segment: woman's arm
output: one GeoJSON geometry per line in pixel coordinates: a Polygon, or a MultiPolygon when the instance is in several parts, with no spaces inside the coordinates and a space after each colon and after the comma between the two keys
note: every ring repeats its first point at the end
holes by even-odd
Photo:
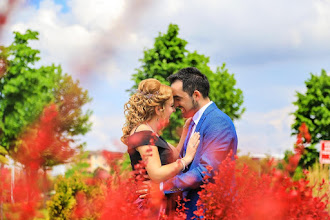
{"type": "Polygon", "coordinates": [[[137,149],[139,152],[143,160],[147,161],[146,169],[151,180],[157,182],[161,182],[171,178],[178,174],[182,170],[191,163],[195,155],[197,148],[199,144],[199,133],[194,133],[190,139],[187,147],[187,151],[185,157],[181,159],[179,159],[175,162],[162,166],[159,155],[158,148],[155,146],[147,145],[138,147],[137,149]]]}
{"type": "Polygon", "coordinates": [[[188,118],[185,123],[183,127],[183,130],[181,135],[180,140],[177,146],[178,147],[175,147],[172,145],[168,143],[170,147],[171,147],[174,152],[174,158],[177,159],[179,158],[181,150],[184,144],[188,131],[190,123],[192,119],[193,118],[188,118]]]}

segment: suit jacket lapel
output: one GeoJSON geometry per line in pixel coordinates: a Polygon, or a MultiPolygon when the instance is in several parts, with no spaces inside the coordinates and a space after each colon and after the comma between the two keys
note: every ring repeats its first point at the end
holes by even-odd
{"type": "Polygon", "coordinates": [[[206,116],[211,112],[216,109],[217,109],[217,107],[215,103],[212,103],[211,105],[207,107],[198,123],[196,127],[195,132],[199,132],[204,120],[205,120],[206,116]]]}

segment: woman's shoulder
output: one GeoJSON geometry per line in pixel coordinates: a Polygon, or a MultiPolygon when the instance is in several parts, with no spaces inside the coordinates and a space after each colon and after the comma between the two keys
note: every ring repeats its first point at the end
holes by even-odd
{"type": "Polygon", "coordinates": [[[139,146],[148,145],[155,145],[159,138],[158,137],[148,126],[144,125],[141,125],[133,129],[133,131],[127,139],[128,144],[128,148],[135,148],[139,146]]]}
{"type": "Polygon", "coordinates": [[[132,135],[137,132],[146,131],[150,131],[152,132],[151,128],[148,126],[144,124],[141,124],[133,128],[130,134],[131,135],[132,135]]]}

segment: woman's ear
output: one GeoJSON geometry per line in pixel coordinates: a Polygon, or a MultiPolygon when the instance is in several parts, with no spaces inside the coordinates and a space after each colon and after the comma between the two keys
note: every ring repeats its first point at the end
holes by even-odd
{"type": "Polygon", "coordinates": [[[160,106],[155,106],[155,112],[157,116],[160,116],[161,114],[161,110],[160,106]]]}
{"type": "Polygon", "coordinates": [[[161,116],[162,116],[164,112],[164,108],[161,108],[161,106],[156,106],[155,109],[156,115],[161,116]]]}

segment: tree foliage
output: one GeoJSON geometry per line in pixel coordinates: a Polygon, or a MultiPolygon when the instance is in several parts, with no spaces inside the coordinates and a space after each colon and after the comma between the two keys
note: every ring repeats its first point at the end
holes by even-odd
{"type": "MultiPolygon", "coordinates": [[[[36,140],[42,139],[37,128],[42,121],[44,111],[51,105],[55,105],[55,114],[48,123],[52,123],[52,139],[60,140],[66,146],[74,141],[73,136],[80,134],[84,134],[90,130],[91,125],[88,121],[91,111],[82,112],[82,107],[92,99],[88,96],[88,91],[81,88],[78,81],[74,81],[71,76],[62,73],[61,66],[54,66],[56,65],[36,67],[36,62],[40,60],[39,55],[40,51],[33,49],[29,46],[29,41],[34,40],[38,40],[38,32],[27,30],[25,34],[14,32],[15,36],[14,41],[9,47],[1,47],[0,59],[2,64],[1,70],[0,89],[0,142],[1,150],[0,155],[8,152],[13,155],[18,152],[18,148],[22,145],[22,137],[29,133],[36,133],[36,140]]],[[[60,157],[52,158],[53,155],[48,155],[44,164],[48,166],[52,166],[63,162],[60,157]]],[[[62,155],[60,151],[62,148],[58,145],[58,156],[62,155]]],[[[44,152],[49,152],[45,147],[44,152]]]]}
{"type": "MultiPolygon", "coordinates": [[[[242,108],[243,98],[242,90],[235,88],[236,82],[234,75],[229,73],[224,64],[214,72],[209,68],[209,57],[199,54],[195,51],[191,52],[186,49],[187,41],[178,37],[179,31],[179,27],[174,24],[170,24],[166,34],[159,33],[158,37],[155,38],[154,46],[153,48],[144,50],[144,57],[139,61],[143,64],[136,69],[136,73],[132,75],[132,79],[135,83],[129,91],[133,93],[141,81],[148,78],[153,78],[157,79],[162,83],[169,85],[166,78],[172,74],[183,68],[191,66],[196,67],[207,76],[210,82],[210,98],[215,102],[217,106],[234,120],[239,119],[246,108],[242,108]]],[[[183,120],[181,117],[181,112],[178,111],[172,115],[171,122],[167,129],[164,132],[163,136],[171,142],[175,142],[179,141],[178,128],[183,125],[183,120]]]]}
{"type": "Polygon", "coordinates": [[[56,87],[54,92],[55,98],[55,103],[57,104],[59,112],[57,119],[59,127],[57,128],[59,133],[66,133],[70,136],[76,136],[74,135],[84,134],[89,131],[91,127],[91,124],[88,120],[93,111],[87,110],[85,114],[82,110],[82,108],[84,105],[92,100],[88,95],[88,91],[80,87],[78,80],[74,81],[70,75],[65,74],[60,77],[58,83],[58,87],[56,87]]]}
{"type": "Polygon", "coordinates": [[[44,106],[51,102],[53,97],[53,90],[56,86],[57,77],[59,77],[58,68],[53,65],[45,67],[35,68],[34,65],[41,57],[38,57],[39,51],[28,46],[28,40],[37,40],[38,33],[28,30],[25,35],[15,32],[15,38],[13,43],[9,47],[2,49],[2,57],[6,57],[7,68],[5,73],[0,80],[0,145],[9,150],[14,146],[14,142],[23,129],[38,117],[43,110],[44,106]]]}
{"type": "Polygon", "coordinates": [[[325,70],[322,70],[320,76],[311,74],[311,78],[305,81],[306,89],[307,89],[305,93],[301,93],[297,92],[297,100],[293,104],[298,108],[293,114],[295,117],[295,121],[292,125],[292,135],[299,134],[299,128],[302,123],[305,123],[307,126],[311,135],[311,143],[317,143],[321,140],[330,140],[330,75],[327,74],[325,70]]]}
{"type": "Polygon", "coordinates": [[[76,174],[78,174],[84,177],[91,177],[92,175],[91,173],[87,171],[90,166],[87,159],[89,155],[89,152],[81,151],[79,154],[75,155],[70,164],[70,167],[66,170],[65,175],[64,173],[65,178],[69,178],[76,174]]]}

